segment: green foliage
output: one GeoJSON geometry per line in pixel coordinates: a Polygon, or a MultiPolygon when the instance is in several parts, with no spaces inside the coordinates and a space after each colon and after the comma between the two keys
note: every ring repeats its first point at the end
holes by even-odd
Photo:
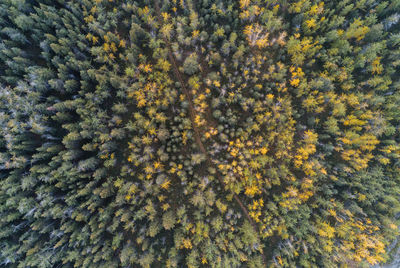
{"type": "Polygon", "coordinates": [[[189,75],[193,75],[194,74],[199,70],[199,64],[197,60],[197,55],[193,54],[192,54],[186,58],[183,64],[184,72],[189,75]]]}
{"type": "Polygon", "coordinates": [[[326,1],[314,0],[280,1],[237,0],[211,1],[207,0],[175,1],[95,0],[26,1],[2,0],[0,6],[0,165],[0,266],[11,267],[337,267],[349,265],[361,267],[390,261],[398,232],[400,205],[400,134],[400,49],[400,1],[326,1]]]}

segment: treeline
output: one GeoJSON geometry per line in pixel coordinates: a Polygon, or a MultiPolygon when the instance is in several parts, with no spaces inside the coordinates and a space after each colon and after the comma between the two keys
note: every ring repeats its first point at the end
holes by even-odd
{"type": "Polygon", "coordinates": [[[398,235],[400,204],[400,87],[400,1],[354,0],[268,0],[145,0],[141,1],[125,0],[3,0],[0,4],[0,166],[0,267],[362,267],[390,261],[398,245],[390,245],[398,235]]]}

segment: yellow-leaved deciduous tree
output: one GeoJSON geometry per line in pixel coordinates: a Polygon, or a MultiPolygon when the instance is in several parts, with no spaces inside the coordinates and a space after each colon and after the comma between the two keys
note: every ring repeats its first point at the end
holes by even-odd
{"type": "Polygon", "coordinates": [[[378,74],[378,75],[382,73],[383,69],[383,65],[382,67],[381,62],[382,57],[376,57],[372,62],[372,73],[374,74],[378,74]]]}
{"type": "Polygon", "coordinates": [[[306,130],[308,131],[305,131],[303,141],[302,140],[303,146],[297,149],[297,153],[295,156],[295,165],[296,167],[300,167],[308,158],[310,154],[312,154],[316,152],[316,148],[315,144],[317,143],[318,139],[318,134],[317,134],[310,130],[306,130]]]}
{"type": "Polygon", "coordinates": [[[269,33],[265,31],[263,27],[257,23],[256,24],[252,24],[245,26],[244,33],[246,36],[248,43],[249,41],[250,46],[256,46],[261,49],[266,47],[270,44],[269,43],[268,39],[269,33]]]}
{"type": "Polygon", "coordinates": [[[348,39],[354,38],[358,41],[362,40],[365,36],[370,30],[368,26],[364,26],[363,23],[363,21],[358,18],[351,23],[349,27],[344,34],[344,36],[348,39]]]}
{"type": "Polygon", "coordinates": [[[360,135],[353,131],[346,131],[343,137],[339,137],[337,140],[343,144],[344,144],[344,148],[339,147],[338,150],[341,151],[341,155],[343,160],[348,161],[351,166],[356,170],[364,169],[368,167],[368,163],[373,157],[371,151],[379,144],[379,140],[372,134],[368,133],[360,135]]]}
{"type": "Polygon", "coordinates": [[[384,260],[386,255],[385,252],[385,245],[381,236],[378,232],[380,228],[374,225],[368,218],[362,219],[356,218],[350,211],[346,210],[340,216],[336,211],[332,211],[330,214],[336,221],[334,224],[323,221],[317,221],[317,234],[319,238],[318,240],[322,249],[328,252],[332,255],[336,255],[342,262],[350,260],[359,263],[365,260],[370,264],[374,265],[384,260]]]}

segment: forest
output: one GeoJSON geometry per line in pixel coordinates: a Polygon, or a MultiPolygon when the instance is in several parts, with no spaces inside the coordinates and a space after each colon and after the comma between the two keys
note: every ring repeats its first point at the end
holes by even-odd
{"type": "Polygon", "coordinates": [[[400,198],[400,0],[0,0],[0,267],[20,268],[75,267],[157,267],[248,267],[365,268],[392,262],[399,250],[400,198]]]}

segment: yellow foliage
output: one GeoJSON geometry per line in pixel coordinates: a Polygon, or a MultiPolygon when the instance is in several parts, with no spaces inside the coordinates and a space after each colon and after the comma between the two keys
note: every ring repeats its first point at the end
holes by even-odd
{"type": "Polygon", "coordinates": [[[167,203],[165,204],[163,204],[162,207],[163,211],[165,211],[169,209],[170,207],[171,206],[167,203]]]}
{"type": "Polygon", "coordinates": [[[312,19],[308,20],[305,22],[308,28],[311,28],[309,29],[316,27],[316,21],[313,17],[312,19]]]}
{"type": "Polygon", "coordinates": [[[323,12],[324,8],[324,2],[320,2],[318,5],[316,4],[312,6],[311,7],[309,11],[307,12],[311,15],[321,14],[323,12]]]}
{"type": "Polygon", "coordinates": [[[248,7],[251,1],[252,0],[240,0],[240,8],[243,9],[248,7]]]}
{"type": "Polygon", "coordinates": [[[161,14],[163,18],[164,21],[167,21],[170,17],[170,15],[168,13],[164,12],[161,13],[161,14]]]}
{"type": "Polygon", "coordinates": [[[98,43],[98,37],[94,36],[92,38],[93,45],[94,44],[98,43]]]}
{"type": "Polygon", "coordinates": [[[383,66],[381,65],[380,61],[382,57],[376,57],[374,61],[372,63],[372,73],[375,74],[381,74],[383,70],[383,66]]]}
{"type": "Polygon", "coordinates": [[[187,142],[187,131],[183,131],[182,134],[182,143],[185,145],[187,142]]]}
{"type": "Polygon", "coordinates": [[[264,147],[263,146],[260,150],[260,152],[263,156],[264,155],[268,152],[268,149],[264,147]]]}
{"type": "Polygon", "coordinates": [[[203,256],[201,260],[202,265],[203,264],[207,264],[208,263],[206,258],[203,256]]]}
{"type": "Polygon", "coordinates": [[[169,190],[168,189],[171,183],[171,181],[167,179],[161,184],[161,188],[165,190],[169,190]]]}
{"type": "Polygon", "coordinates": [[[354,38],[358,41],[362,40],[365,36],[370,30],[368,26],[362,26],[362,22],[359,18],[355,19],[353,23],[351,24],[346,32],[346,35],[345,35],[347,39],[354,38]]]}
{"type": "Polygon", "coordinates": [[[318,230],[318,234],[323,237],[332,238],[334,237],[335,229],[327,223],[326,222],[322,222],[318,230]]]}
{"type": "Polygon", "coordinates": [[[103,48],[104,51],[107,52],[110,50],[109,44],[108,43],[104,43],[103,48]]]}
{"type": "Polygon", "coordinates": [[[301,0],[295,3],[293,3],[293,9],[296,13],[300,13],[304,4],[305,4],[306,0],[301,0]]]}
{"type": "Polygon", "coordinates": [[[385,157],[380,157],[379,160],[379,162],[383,164],[384,165],[386,165],[390,163],[390,159],[389,159],[385,157]]]}
{"type": "Polygon", "coordinates": [[[90,22],[94,21],[94,17],[92,15],[88,15],[90,16],[84,18],[84,19],[86,23],[90,23],[90,22]]]}
{"type": "Polygon", "coordinates": [[[200,32],[198,31],[200,30],[194,30],[192,33],[192,37],[195,38],[198,36],[200,32]]]}
{"type": "Polygon", "coordinates": [[[358,194],[358,200],[360,201],[364,201],[366,198],[367,197],[363,194],[358,194]]]}
{"type": "Polygon", "coordinates": [[[184,238],[182,241],[182,243],[181,248],[192,249],[192,244],[190,238],[184,238]]]}
{"type": "Polygon", "coordinates": [[[261,192],[261,190],[255,185],[251,185],[253,186],[247,186],[245,190],[245,193],[246,195],[251,197],[257,194],[260,194],[261,192]]]}
{"type": "Polygon", "coordinates": [[[290,81],[290,83],[291,85],[295,87],[297,87],[299,84],[300,80],[297,78],[293,79],[290,81]]]}
{"type": "Polygon", "coordinates": [[[268,46],[269,44],[268,39],[269,33],[264,31],[263,27],[257,23],[256,24],[252,24],[248,25],[245,26],[244,34],[246,35],[247,39],[247,40],[251,46],[256,46],[259,48],[264,48],[268,46]]]}
{"type": "Polygon", "coordinates": [[[364,120],[360,120],[356,117],[354,115],[350,115],[343,121],[343,125],[348,126],[362,126],[366,124],[367,122],[364,120]]]}

